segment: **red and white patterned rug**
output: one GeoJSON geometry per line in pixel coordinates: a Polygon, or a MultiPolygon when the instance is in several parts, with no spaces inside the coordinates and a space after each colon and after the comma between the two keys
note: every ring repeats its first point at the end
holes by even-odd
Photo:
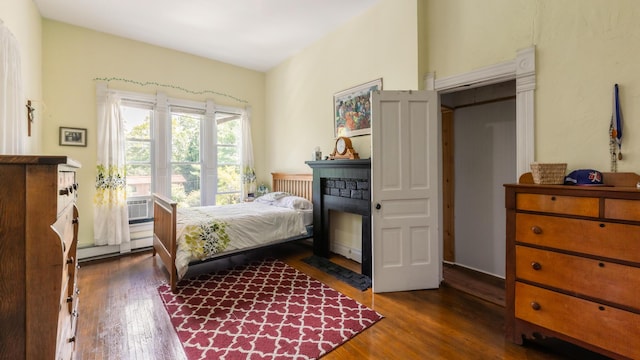
{"type": "Polygon", "coordinates": [[[381,319],[382,315],[278,260],[267,259],[212,274],[201,275],[181,282],[177,294],[172,294],[168,285],[161,285],[158,290],[189,360],[202,359],[314,359],[324,355],[381,319]]]}

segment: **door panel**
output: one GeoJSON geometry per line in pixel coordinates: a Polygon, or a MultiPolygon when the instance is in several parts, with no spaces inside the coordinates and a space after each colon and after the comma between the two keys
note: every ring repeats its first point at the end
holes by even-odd
{"type": "Polygon", "coordinates": [[[437,156],[438,102],[436,93],[424,91],[378,91],[373,93],[372,124],[372,179],[373,223],[372,227],[373,265],[373,292],[380,292],[438,288],[441,276],[438,231],[438,161],[437,156]]]}

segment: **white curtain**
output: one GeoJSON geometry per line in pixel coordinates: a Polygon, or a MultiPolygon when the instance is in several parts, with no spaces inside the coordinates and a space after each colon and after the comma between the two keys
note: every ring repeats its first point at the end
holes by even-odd
{"type": "Polygon", "coordinates": [[[255,197],[256,187],[256,177],[255,173],[253,152],[250,122],[250,116],[251,108],[246,108],[241,115],[242,139],[241,162],[242,160],[242,191],[243,201],[250,193],[255,197]]]}
{"type": "Polygon", "coordinates": [[[125,137],[124,120],[121,114],[119,97],[108,91],[105,84],[98,84],[97,99],[98,137],[97,160],[96,193],[94,199],[94,239],[95,245],[119,245],[126,244],[130,246],[130,238],[126,197],[125,152],[125,137]]]}
{"type": "Polygon", "coordinates": [[[21,62],[18,43],[14,36],[0,19],[0,154],[25,154],[27,110],[23,92],[22,83],[21,62]]]}

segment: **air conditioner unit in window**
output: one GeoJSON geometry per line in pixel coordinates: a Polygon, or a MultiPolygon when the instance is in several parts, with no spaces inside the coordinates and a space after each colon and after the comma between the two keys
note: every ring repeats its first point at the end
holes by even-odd
{"type": "Polygon", "coordinates": [[[142,200],[134,200],[128,201],[129,220],[146,219],[150,217],[150,207],[151,199],[144,199],[142,200]]]}

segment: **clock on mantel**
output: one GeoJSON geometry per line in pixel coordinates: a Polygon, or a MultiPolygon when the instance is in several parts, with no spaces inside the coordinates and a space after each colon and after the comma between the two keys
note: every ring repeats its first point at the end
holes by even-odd
{"type": "Polygon", "coordinates": [[[337,138],[335,144],[333,152],[330,154],[329,159],[333,160],[336,159],[359,159],[359,155],[353,148],[351,140],[347,137],[342,136],[337,138]]]}

